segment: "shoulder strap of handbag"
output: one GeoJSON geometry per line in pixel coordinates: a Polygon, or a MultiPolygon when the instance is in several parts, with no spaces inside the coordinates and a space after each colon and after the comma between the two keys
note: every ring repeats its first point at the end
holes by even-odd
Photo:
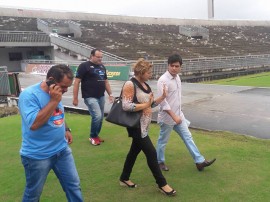
{"type": "Polygon", "coordinates": [[[133,101],[134,103],[138,103],[138,102],[136,94],[136,84],[134,83],[132,79],[130,80],[132,81],[134,88],[134,94],[133,101]]]}
{"type": "MultiPolygon", "coordinates": [[[[136,94],[136,84],[131,80],[133,79],[129,80],[132,81],[134,88],[134,93],[133,102],[138,103],[137,97],[136,94]]],[[[126,82],[125,82],[122,87],[121,94],[120,92],[120,96],[122,99],[122,94],[123,88],[126,82]]]]}

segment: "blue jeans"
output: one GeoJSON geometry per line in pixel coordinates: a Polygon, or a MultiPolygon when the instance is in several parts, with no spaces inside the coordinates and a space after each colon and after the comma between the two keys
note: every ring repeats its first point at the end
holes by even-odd
{"type": "Polygon", "coordinates": [[[157,155],[158,163],[165,162],[165,148],[170,136],[171,131],[173,130],[181,137],[193,159],[195,163],[202,163],[205,159],[200,153],[198,149],[193,140],[191,132],[189,131],[186,119],[184,119],[181,124],[175,125],[168,125],[164,123],[163,122],[159,123],[160,127],[160,134],[157,143],[157,155]]]}
{"type": "Polygon", "coordinates": [[[43,188],[45,182],[49,172],[52,169],[58,178],[64,191],[69,202],[79,202],[83,201],[80,185],[80,181],[79,176],[76,169],[71,149],[68,147],[53,156],[47,159],[40,160],[34,159],[29,158],[21,155],[21,160],[25,170],[26,182],[26,186],[24,192],[23,198],[22,202],[35,202],[39,201],[43,188]]]}
{"type": "Polygon", "coordinates": [[[92,98],[94,97],[86,98],[85,97],[84,102],[87,106],[90,114],[92,118],[91,123],[90,133],[90,137],[93,138],[98,137],[102,127],[102,124],[104,116],[104,110],[105,100],[105,96],[103,96],[99,98],[92,98]]]}

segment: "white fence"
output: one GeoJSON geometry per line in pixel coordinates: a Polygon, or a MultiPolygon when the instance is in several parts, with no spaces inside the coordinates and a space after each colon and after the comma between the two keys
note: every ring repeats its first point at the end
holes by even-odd
{"type": "MultiPolygon", "coordinates": [[[[252,55],[246,56],[224,57],[203,58],[193,59],[183,59],[183,64],[181,72],[182,76],[190,76],[197,77],[193,75],[213,74],[217,72],[225,74],[229,74],[230,72],[247,70],[259,68],[266,69],[270,67],[270,54],[266,54],[264,55],[252,55]]],[[[150,61],[153,65],[153,79],[159,78],[167,69],[168,65],[166,60],[154,60],[150,61]]],[[[129,66],[132,72],[132,65],[137,61],[107,61],[103,60],[105,65],[122,65],[129,66]]],[[[54,64],[63,63],[63,61],[41,60],[32,60],[30,61],[23,61],[24,64],[29,63],[47,63],[54,64]]],[[[65,61],[64,64],[75,65],[79,65],[82,61],[65,61]]]]}

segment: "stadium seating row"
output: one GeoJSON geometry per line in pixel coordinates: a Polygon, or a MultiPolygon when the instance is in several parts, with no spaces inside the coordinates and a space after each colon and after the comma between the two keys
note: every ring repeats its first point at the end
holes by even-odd
{"type": "MultiPolygon", "coordinates": [[[[107,52],[120,56],[129,60],[133,60],[142,57],[152,60],[165,59],[173,51],[178,51],[185,59],[194,58],[213,57],[234,56],[270,54],[270,27],[256,26],[205,26],[209,31],[209,39],[196,39],[184,36],[179,34],[179,26],[175,25],[134,24],[103,22],[78,20],[74,22],[81,24],[82,37],[70,37],[77,41],[91,46],[100,48],[107,52]]],[[[11,17],[0,16],[0,30],[25,31],[37,31],[37,19],[33,18],[11,17]]],[[[53,26],[65,26],[66,20],[45,19],[41,19],[53,26]]]]}

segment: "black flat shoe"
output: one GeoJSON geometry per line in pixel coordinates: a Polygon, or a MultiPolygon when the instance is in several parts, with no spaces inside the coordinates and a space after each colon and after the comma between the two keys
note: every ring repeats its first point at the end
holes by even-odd
{"type": "Polygon", "coordinates": [[[130,185],[125,182],[127,181],[121,180],[120,181],[120,186],[125,186],[131,188],[136,188],[137,186],[137,184],[134,184],[130,185]]]}
{"type": "Polygon", "coordinates": [[[159,187],[159,191],[164,194],[168,196],[175,196],[176,194],[176,192],[173,188],[172,191],[168,192],[164,191],[161,187],[159,187]]]}

